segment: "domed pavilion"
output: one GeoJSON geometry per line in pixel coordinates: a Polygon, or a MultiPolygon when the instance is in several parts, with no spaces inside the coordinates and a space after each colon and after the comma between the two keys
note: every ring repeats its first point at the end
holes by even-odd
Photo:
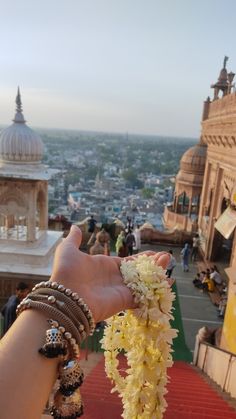
{"type": "MultiPolygon", "coordinates": [[[[12,124],[0,132],[0,263],[0,277],[8,278],[17,276],[19,281],[19,274],[24,274],[24,279],[30,276],[35,279],[39,276],[46,278],[50,275],[54,250],[61,238],[61,233],[48,231],[48,181],[50,177],[50,171],[41,162],[43,155],[43,143],[39,135],[27,126],[22,110],[21,95],[18,87],[16,99],[16,112],[12,124]]],[[[10,289],[7,284],[4,289],[10,289]]]]}
{"type": "Polygon", "coordinates": [[[164,218],[166,227],[171,228],[176,228],[180,230],[185,230],[191,233],[197,230],[197,216],[199,211],[200,199],[202,188],[205,168],[207,147],[201,139],[200,142],[186,151],[182,157],[180,163],[180,169],[176,177],[175,191],[174,196],[174,201],[172,206],[165,209],[164,218]]]}

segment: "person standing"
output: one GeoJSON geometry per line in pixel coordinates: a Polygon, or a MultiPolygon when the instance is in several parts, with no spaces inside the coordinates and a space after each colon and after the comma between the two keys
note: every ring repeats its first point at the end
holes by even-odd
{"type": "Polygon", "coordinates": [[[134,250],[138,251],[137,252],[138,254],[141,250],[141,232],[139,226],[140,225],[137,225],[134,231],[135,243],[134,250]]]}
{"type": "Polygon", "coordinates": [[[125,231],[128,235],[129,230],[133,230],[134,225],[132,221],[131,217],[127,216],[127,221],[125,231]]]}
{"type": "Polygon", "coordinates": [[[189,244],[187,243],[185,243],[184,247],[181,251],[182,261],[183,270],[184,272],[188,272],[189,270],[189,252],[190,254],[189,244]]]}
{"type": "Polygon", "coordinates": [[[128,252],[128,256],[132,256],[133,254],[133,248],[135,245],[135,238],[133,232],[132,234],[132,230],[129,230],[127,235],[126,236],[125,242],[127,247],[128,252]]]}
{"type": "Polygon", "coordinates": [[[10,296],[7,302],[2,309],[2,314],[4,318],[3,333],[5,334],[7,331],[11,326],[16,319],[16,309],[18,305],[26,296],[29,292],[29,288],[27,284],[23,282],[19,282],[16,288],[16,294],[10,296]]]}
{"type": "Polygon", "coordinates": [[[88,220],[88,232],[90,233],[94,233],[96,224],[97,222],[94,218],[92,214],[91,216],[88,220]]]}
{"type": "Polygon", "coordinates": [[[125,236],[125,232],[122,230],[118,236],[116,242],[116,252],[118,257],[126,257],[127,255],[126,240],[125,236]]]}
{"type": "Polygon", "coordinates": [[[174,267],[175,269],[176,264],[176,260],[174,256],[173,255],[173,251],[171,250],[169,250],[170,258],[168,265],[167,264],[166,274],[168,278],[171,278],[174,267]]]}
{"type": "Polygon", "coordinates": [[[196,261],[198,254],[198,250],[200,245],[200,241],[199,236],[197,233],[193,238],[193,245],[192,250],[191,259],[193,262],[196,261]]]}

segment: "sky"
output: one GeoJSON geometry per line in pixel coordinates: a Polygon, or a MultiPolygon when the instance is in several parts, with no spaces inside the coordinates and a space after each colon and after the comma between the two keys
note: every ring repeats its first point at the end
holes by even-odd
{"type": "Polygon", "coordinates": [[[20,86],[25,117],[31,127],[59,128],[98,131],[121,132],[188,137],[198,137],[200,133],[202,105],[208,95],[212,96],[210,85],[217,80],[225,54],[229,57],[227,68],[236,72],[235,24],[236,6],[235,0],[221,1],[215,0],[16,0],[0,0],[1,19],[0,30],[0,124],[9,124],[14,116],[16,89],[20,86]]]}

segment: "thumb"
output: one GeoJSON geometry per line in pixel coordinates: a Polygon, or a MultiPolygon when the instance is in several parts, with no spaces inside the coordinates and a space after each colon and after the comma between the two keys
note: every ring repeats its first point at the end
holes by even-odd
{"type": "Polygon", "coordinates": [[[72,225],[69,233],[65,240],[67,241],[65,242],[72,244],[76,247],[79,248],[81,244],[82,238],[82,233],[80,229],[80,228],[75,225],[72,225]]]}

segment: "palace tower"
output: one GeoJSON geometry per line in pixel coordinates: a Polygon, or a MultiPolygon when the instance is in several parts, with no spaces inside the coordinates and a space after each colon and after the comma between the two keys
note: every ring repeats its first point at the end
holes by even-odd
{"type": "Polygon", "coordinates": [[[61,238],[61,233],[48,231],[48,180],[50,176],[50,172],[41,162],[43,154],[43,144],[39,135],[27,126],[22,111],[21,98],[19,88],[16,99],[16,112],[12,125],[2,131],[0,135],[0,263],[0,272],[2,295],[6,296],[15,291],[15,284],[19,279],[33,281],[43,278],[47,279],[50,275],[52,264],[52,259],[55,249],[61,238]]]}

